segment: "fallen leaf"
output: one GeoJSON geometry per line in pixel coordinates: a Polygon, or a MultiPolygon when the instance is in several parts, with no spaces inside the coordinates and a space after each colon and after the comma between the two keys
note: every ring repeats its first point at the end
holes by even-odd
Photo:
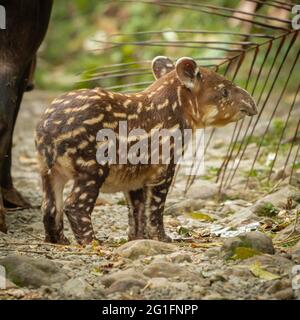
{"type": "Polygon", "coordinates": [[[235,260],[244,260],[259,254],[261,253],[251,248],[245,247],[238,247],[234,249],[234,255],[231,256],[230,259],[235,260]]]}
{"type": "Polygon", "coordinates": [[[205,221],[214,221],[214,219],[210,216],[207,214],[205,214],[201,212],[190,212],[189,215],[191,218],[205,221]]]}
{"type": "Polygon", "coordinates": [[[272,273],[263,269],[260,263],[257,262],[249,266],[249,269],[255,276],[264,280],[274,280],[280,278],[280,276],[272,273]]]}
{"type": "Polygon", "coordinates": [[[95,206],[99,206],[112,205],[110,202],[102,198],[98,198],[96,201],[95,206]]]}
{"type": "Polygon", "coordinates": [[[187,237],[191,237],[193,234],[193,232],[189,229],[185,227],[181,226],[177,228],[177,233],[182,236],[187,237]]]}

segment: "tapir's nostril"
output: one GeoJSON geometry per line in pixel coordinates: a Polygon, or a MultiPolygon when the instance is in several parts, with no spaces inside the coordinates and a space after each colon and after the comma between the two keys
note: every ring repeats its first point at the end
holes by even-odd
{"type": "Polygon", "coordinates": [[[257,114],[258,113],[256,104],[255,103],[253,100],[249,101],[246,101],[242,99],[241,102],[243,103],[240,109],[240,111],[244,112],[249,116],[253,116],[257,114]]]}

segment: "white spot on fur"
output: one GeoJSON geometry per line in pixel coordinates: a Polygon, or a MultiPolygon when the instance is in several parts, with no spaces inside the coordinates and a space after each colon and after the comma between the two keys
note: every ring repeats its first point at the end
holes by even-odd
{"type": "Polygon", "coordinates": [[[215,121],[216,116],[217,116],[219,111],[217,107],[218,106],[209,106],[208,109],[209,110],[205,113],[204,114],[202,120],[206,125],[210,124],[215,121]]]}

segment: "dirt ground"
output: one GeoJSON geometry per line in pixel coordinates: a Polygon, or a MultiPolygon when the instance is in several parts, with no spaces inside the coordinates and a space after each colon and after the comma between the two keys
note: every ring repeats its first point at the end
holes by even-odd
{"type": "MultiPolygon", "coordinates": [[[[300,261],[300,227],[296,217],[300,207],[300,190],[287,185],[287,178],[270,192],[253,190],[244,191],[245,176],[239,176],[235,182],[235,187],[218,196],[218,188],[213,179],[198,179],[185,196],[184,191],[186,176],[180,176],[168,198],[165,215],[165,223],[168,233],[175,241],[171,244],[143,240],[127,243],[127,208],[122,194],[101,195],[92,215],[97,238],[103,241],[101,246],[94,244],[84,247],[77,246],[66,220],[65,233],[72,243],[69,247],[43,243],[44,235],[40,207],[41,199],[41,190],[34,148],[34,128],[40,114],[55,95],[36,91],[25,96],[18,121],[14,141],[13,175],[16,186],[33,205],[33,209],[9,211],[7,215],[8,234],[0,234],[0,265],[5,266],[7,273],[7,285],[5,290],[0,290],[0,299],[191,299],[300,299],[300,282],[297,274],[300,261]]],[[[224,154],[231,135],[223,130],[216,139],[205,160],[205,164],[215,168],[219,167],[222,161],[219,155],[224,154]]],[[[242,163],[245,168],[250,165],[251,145],[242,163]]]]}

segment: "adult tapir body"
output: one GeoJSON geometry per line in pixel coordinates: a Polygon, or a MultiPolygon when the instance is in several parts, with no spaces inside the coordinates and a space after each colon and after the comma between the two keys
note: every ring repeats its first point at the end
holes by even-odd
{"type": "Polygon", "coordinates": [[[13,185],[11,174],[11,160],[12,138],[15,124],[23,94],[23,92],[32,87],[31,80],[33,71],[35,64],[35,55],[46,33],[50,17],[53,0],[0,0],[0,4],[5,11],[5,29],[0,29],[0,231],[5,232],[6,228],[4,216],[6,206],[11,207],[25,207],[29,205],[22,197],[13,185]]]}

